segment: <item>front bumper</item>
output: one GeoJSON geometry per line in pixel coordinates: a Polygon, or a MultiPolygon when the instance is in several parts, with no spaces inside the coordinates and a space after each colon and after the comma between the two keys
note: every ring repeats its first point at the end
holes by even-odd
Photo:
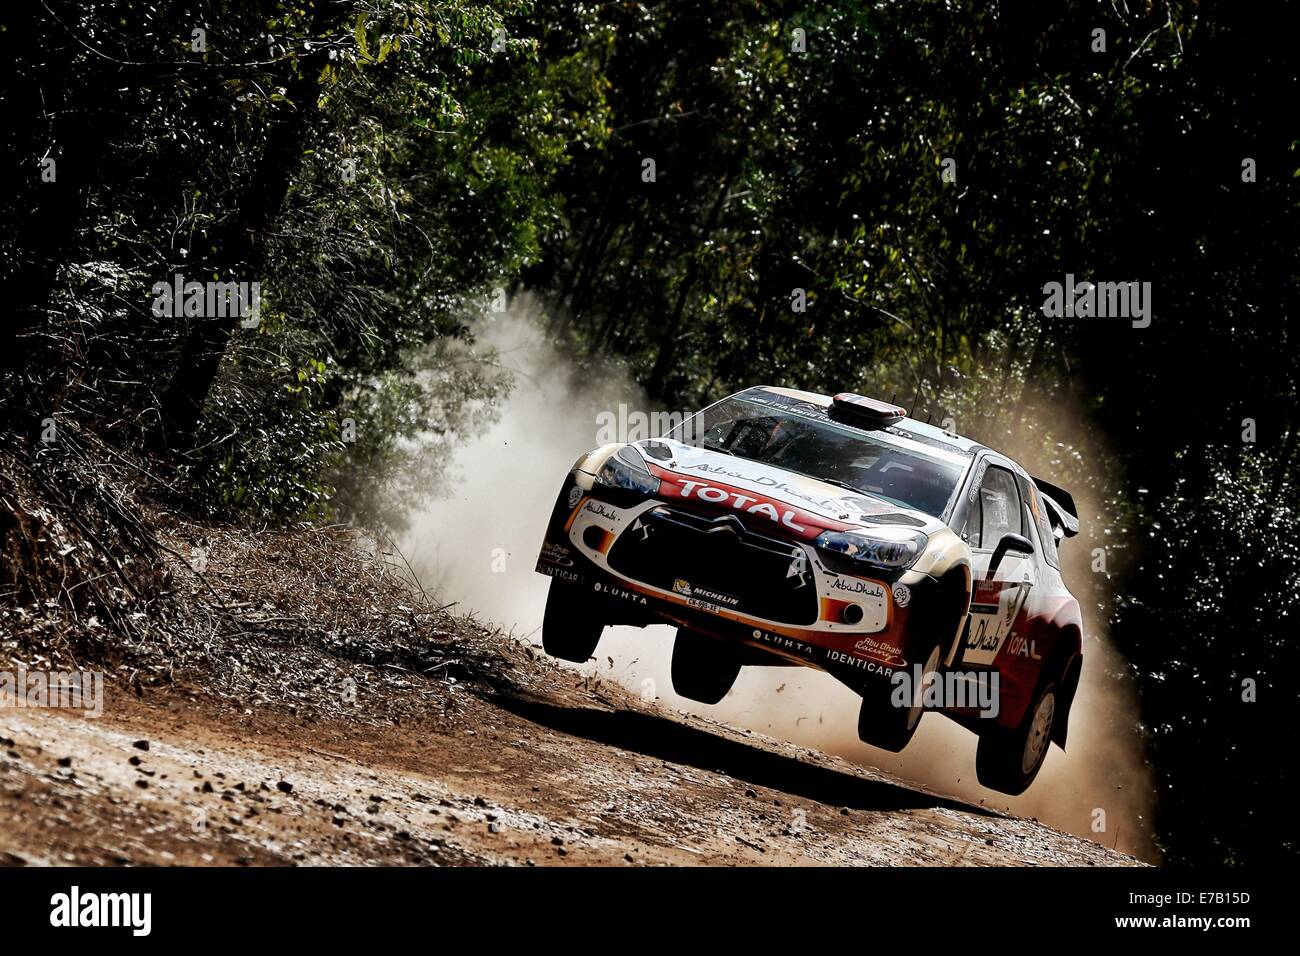
{"type": "Polygon", "coordinates": [[[821,668],[859,691],[909,665],[915,602],[924,602],[935,581],[917,572],[884,572],[872,578],[830,568],[811,544],[772,535],[757,522],[743,522],[734,514],[688,510],[657,499],[618,500],[617,496],[595,495],[583,472],[574,472],[557,498],[535,570],[589,591],[608,624],[668,623],[748,645],[791,662],[821,668]]]}

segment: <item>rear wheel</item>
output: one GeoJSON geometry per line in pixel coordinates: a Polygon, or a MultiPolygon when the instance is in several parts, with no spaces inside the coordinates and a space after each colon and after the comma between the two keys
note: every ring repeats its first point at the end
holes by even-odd
{"type": "Polygon", "coordinates": [[[1031,785],[1040,770],[1051,742],[1051,732],[1056,713],[1058,695],[1056,684],[1052,683],[1044,687],[1035,697],[1018,727],[1010,729],[993,726],[980,733],[977,751],[977,778],[983,786],[1011,795],[1020,795],[1031,785]]]}
{"type": "Polygon", "coordinates": [[[604,628],[599,605],[587,591],[552,578],[546,604],[542,627],[542,641],[544,650],[551,656],[577,663],[585,663],[594,653],[604,628]]]}
{"type": "Polygon", "coordinates": [[[939,642],[930,642],[927,647],[921,664],[922,676],[919,681],[915,680],[915,668],[907,670],[907,684],[895,684],[864,695],[861,702],[858,721],[858,736],[864,743],[892,752],[899,752],[909,743],[919,724],[924,712],[924,691],[940,665],[941,649],[939,642]]]}
{"type": "Polygon", "coordinates": [[[682,628],[678,628],[671,659],[671,678],[674,690],[680,696],[710,705],[719,703],[732,688],[741,668],[741,657],[735,648],[720,640],[682,628]]]}

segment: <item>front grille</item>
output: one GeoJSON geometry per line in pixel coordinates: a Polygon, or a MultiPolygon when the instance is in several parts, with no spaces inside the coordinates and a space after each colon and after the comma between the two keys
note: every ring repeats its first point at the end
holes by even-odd
{"type": "Polygon", "coordinates": [[[803,550],[794,545],[750,532],[735,515],[713,519],[659,507],[645,513],[617,539],[608,557],[609,566],[618,573],[657,588],[675,592],[756,617],[789,624],[808,625],[817,621],[818,602],[812,573],[803,550]]]}

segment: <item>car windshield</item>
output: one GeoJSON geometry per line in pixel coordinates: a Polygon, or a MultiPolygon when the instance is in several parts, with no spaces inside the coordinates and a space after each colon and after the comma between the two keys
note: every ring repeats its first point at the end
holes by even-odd
{"type": "Polygon", "coordinates": [[[832,421],[818,407],[800,402],[798,411],[782,407],[778,402],[752,401],[735,397],[722,400],[686,421],[665,436],[693,446],[730,454],[843,486],[936,517],[942,516],[964,470],[963,464],[908,447],[906,441],[883,432],[866,431],[832,421]]]}

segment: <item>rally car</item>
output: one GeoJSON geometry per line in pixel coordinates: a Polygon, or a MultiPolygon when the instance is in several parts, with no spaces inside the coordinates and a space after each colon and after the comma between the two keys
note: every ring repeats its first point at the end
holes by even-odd
{"type": "Polygon", "coordinates": [[[990,448],[908,416],[892,404],[850,393],[827,396],[784,388],[753,387],[713,404],[661,438],[604,446],[580,457],[567,475],[550,518],[536,570],[552,578],[542,628],[543,648],[552,656],[580,663],[590,659],[606,625],[666,623],[677,627],[670,671],[676,693],[706,704],[720,703],[745,665],[803,665],[823,669],[862,696],[857,733],[867,743],[894,752],[906,747],[925,711],[939,711],[978,734],[977,775],[983,785],[1010,794],[1022,793],[1036,777],[1051,742],[1065,748],[1069,712],[1080,679],[1082,626],[1079,605],[1063,582],[1057,545],[1079,530],[1073,497],[990,448]],[[962,691],[978,684],[997,693],[991,701],[962,691]]]}

